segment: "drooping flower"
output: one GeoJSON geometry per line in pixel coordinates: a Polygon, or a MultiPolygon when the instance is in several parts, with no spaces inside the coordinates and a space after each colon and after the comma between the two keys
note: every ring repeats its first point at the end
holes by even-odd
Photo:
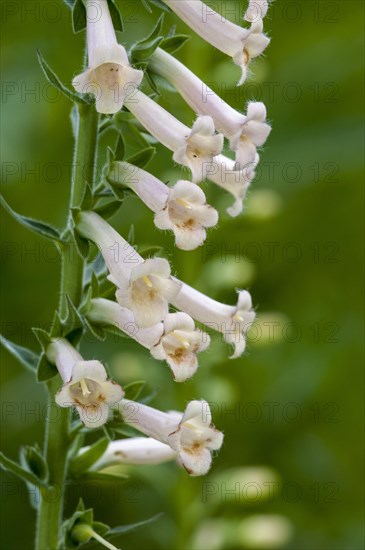
{"type": "Polygon", "coordinates": [[[164,332],[159,343],[150,349],[151,354],[155,359],[166,360],[172,371],[176,382],[182,382],[192,377],[198,367],[197,353],[203,351],[209,347],[210,341],[210,337],[205,333],[196,329],[194,321],[189,315],[183,312],[179,312],[166,315],[164,321],[164,332]]]}
{"type": "Polygon", "coordinates": [[[227,305],[216,301],[184,283],[183,282],[179,293],[172,302],[174,306],[190,315],[196,320],[213,329],[214,330],[222,333],[225,341],[233,345],[235,349],[231,358],[237,358],[244,352],[246,345],[246,336],[249,329],[255,319],[255,313],[252,309],[252,300],[250,294],[244,290],[238,291],[238,301],[236,306],[227,305]]]}
{"type": "Polygon", "coordinates": [[[120,401],[124,395],[122,388],[114,382],[107,379],[106,370],[100,362],[95,360],[85,361],[66,339],[59,338],[52,341],[47,350],[47,358],[56,365],[64,384],[56,395],[55,400],[60,407],[75,407],[79,413],[81,421],[89,428],[98,428],[108,421],[109,407],[114,405],[120,401]]]}
{"type": "Polygon", "coordinates": [[[133,92],[141,83],[144,72],[131,68],[125,48],[118,43],[110,14],[107,0],[84,0],[87,15],[88,69],[73,79],[73,86],[80,93],[92,93],[96,98],[96,109],[99,113],[108,114],[114,114],[122,108],[125,98],[133,92]]]}
{"type": "MultiPolygon", "coordinates": [[[[106,450],[99,460],[92,466],[92,470],[100,470],[108,466],[119,464],[130,464],[134,465],[153,464],[159,464],[173,460],[177,458],[177,452],[173,450],[170,446],[152,438],[140,437],[134,437],[126,439],[111,441],[106,450]]],[[[88,450],[88,446],[80,449],[79,455],[88,450]]]]}
{"type": "Polygon", "coordinates": [[[167,315],[169,303],[179,290],[180,284],[171,279],[171,270],[168,261],[162,258],[143,259],[128,242],[123,239],[114,229],[97,214],[93,212],[80,212],[76,227],[80,235],[93,241],[99,248],[110,271],[109,280],[118,287],[116,297],[120,305],[131,310],[138,326],[142,328],[155,325],[167,315]]]}
{"type": "Polygon", "coordinates": [[[177,451],[179,460],[188,473],[193,476],[205,475],[209,471],[212,460],[212,451],[219,450],[223,442],[223,434],[212,425],[212,417],[209,405],[205,400],[196,400],[189,402],[184,413],[171,412],[165,413],[148,406],[128,400],[122,400],[118,406],[120,412],[125,422],[141,432],[170,446],[173,450],[177,451]]]}
{"type": "Polygon", "coordinates": [[[236,162],[244,166],[254,161],[258,147],[264,144],[271,130],[270,126],[266,122],[266,109],[264,104],[260,102],[248,102],[247,115],[241,114],[229,105],[182,63],[161,48],[157,48],[149,60],[149,68],[163,77],[170,82],[193,110],[199,115],[210,115],[213,119],[216,129],[223,132],[226,138],[230,140],[230,146],[236,153],[236,162]]]}
{"type": "Polygon", "coordinates": [[[210,343],[210,339],[208,335],[195,327],[194,321],[188,314],[181,312],[168,314],[163,321],[149,328],[139,328],[134,319],[132,312],[116,303],[102,298],[97,298],[92,300],[90,309],[87,315],[90,321],[104,325],[113,325],[149,350],[152,356],[157,359],[166,361],[174,374],[175,381],[182,382],[194,375],[198,367],[197,353],[206,350],[210,343]]]}
{"type": "Polygon", "coordinates": [[[247,67],[251,59],[262,54],[271,40],[263,33],[263,24],[261,19],[255,20],[251,24],[250,29],[243,28],[231,22],[215,11],[206,4],[198,0],[189,0],[185,1],[175,0],[163,0],[187,25],[206,41],[222,52],[232,57],[234,63],[240,66],[242,71],[242,75],[239,84],[241,84],[245,81],[247,74],[247,67]]]}
{"type": "Polygon", "coordinates": [[[222,151],[224,138],[223,134],[215,134],[214,122],[210,116],[197,117],[191,129],[186,126],[153,100],[138,90],[131,97],[126,99],[126,106],[146,129],[153,136],[166,147],[172,151],[175,162],[187,167],[191,170],[193,181],[198,183],[205,178],[204,166],[222,151]]]}
{"type": "Polygon", "coordinates": [[[218,155],[206,169],[208,179],[217,185],[230,193],[234,197],[235,201],[233,205],[227,209],[228,214],[233,217],[237,216],[242,212],[244,199],[247,191],[256,174],[255,169],[259,161],[259,155],[256,154],[254,162],[240,168],[235,161],[223,155],[218,155]]]}
{"type": "Polygon", "coordinates": [[[214,208],[207,204],[204,192],[196,185],[187,181],[180,180],[171,189],[151,174],[126,162],[114,162],[108,178],[112,183],[130,187],[152,211],[156,213],[154,220],[155,224],[159,229],[172,230],[175,236],[176,246],[183,250],[192,250],[203,244],[206,238],[206,228],[216,225],[218,218],[218,213],[214,208]]]}

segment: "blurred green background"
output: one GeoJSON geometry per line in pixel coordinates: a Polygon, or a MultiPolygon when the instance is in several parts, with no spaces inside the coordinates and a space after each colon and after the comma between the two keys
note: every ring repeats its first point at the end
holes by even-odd
{"type": "MultiPolygon", "coordinates": [[[[363,546],[363,484],[362,284],[362,137],[361,122],[363,91],[363,3],[359,1],[276,1],[264,23],[272,41],[264,57],[252,64],[252,76],[240,90],[235,85],[240,73],[230,60],[195,36],[176,55],[238,109],[243,110],[248,99],[264,100],[274,129],[261,155],[260,171],[250,190],[245,216],[231,220],[224,210],[231,203],[227,194],[209,184],[203,185],[211,202],[220,210],[220,225],[210,232],[204,248],[188,253],[174,249],[173,237],[154,228],[151,212],[131,196],[111,222],[125,237],[133,223],[138,245],[163,245],[178,277],[219,300],[235,304],[235,287],[250,288],[261,328],[251,335],[247,355],[234,361],[227,360],[230,350],[215,334],[211,349],[200,357],[200,369],[193,379],[180,386],[172,381],[169,369],[131,342],[109,337],[106,343],[84,342],[84,357],[105,360],[121,385],[140,378],[147,380],[149,390],[158,388],[154,407],[183,409],[188,400],[202,397],[212,403],[215,424],[225,432],[225,443],[208,477],[193,479],[173,464],[154,467],[127,468],[131,478],[119,487],[92,484],[68,487],[66,510],[71,513],[80,494],[99,520],[114,525],[137,521],[164,511],[163,519],[146,529],[126,536],[120,547],[134,549],[289,548],[299,550],[360,550],[363,546]],[[269,538],[269,542],[250,539],[251,530],[269,538]],[[264,522],[258,531],[253,521],[264,522]],[[261,466],[262,470],[241,470],[261,466]]],[[[73,145],[69,118],[70,104],[49,88],[36,61],[36,47],[66,83],[82,68],[84,34],[72,34],[69,11],[61,1],[3,2],[2,117],[2,194],[17,212],[62,226],[66,216],[73,145]]],[[[30,328],[50,322],[58,301],[59,263],[54,246],[27,231],[2,211],[2,333],[16,343],[38,349],[30,328]]],[[[2,450],[15,459],[20,445],[43,441],[44,390],[4,351],[2,355],[2,450]]],[[[33,545],[35,513],[28,503],[24,486],[8,474],[2,474],[2,547],[11,550],[29,550],[33,545]]],[[[127,44],[146,35],[160,13],[156,7],[149,15],[139,1],[117,1],[126,20],[121,42],[127,44]]],[[[148,169],[165,181],[175,182],[183,173],[173,165],[170,153],[161,147],[148,169]]],[[[165,92],[160,102],[189,125],[194,115],[175,93],[165,92]]],[[[209,3],[235,21],[246,3],[226,1],[209,3]]],[[[176,23],[179,32],[188,30],[174,15],[167,15],[165,29],[176,23]]],[[[101,141],[102,150],[116,139],[110,132],[101,141]]]]}

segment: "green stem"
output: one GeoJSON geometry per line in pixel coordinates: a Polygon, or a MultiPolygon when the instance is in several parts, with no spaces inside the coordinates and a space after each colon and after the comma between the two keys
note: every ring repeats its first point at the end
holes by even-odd
{"type": "MultiPolygon", "coordinates": [[[[54,397],[60,386],[60,376],[48,380],[48,414],[46,420],[45,449],[45,457],[49,470],[49,489],[40,492],[36,538],[36,550],[57,550],[61,534],[63,503],[68,462],[68,451],[71,440],[69,429],[69,421],[70,411],[57,406],[54,401],[54,397]]],[[[98,116],[93,105],[78,105],[77,134],[71,190],[70,208],[78,207],[81,203],[85,190],[86,182],[93,187],[95,175],[96,153],[98,129],[98,116]]],[[[76,251],[73,243],[70,239],[62,248],[62,273],[60,293],[60,310],[61,318],[65,317],[67,294],[76,307],[80,304],[82,293],[84,261],[76,251]]]]}

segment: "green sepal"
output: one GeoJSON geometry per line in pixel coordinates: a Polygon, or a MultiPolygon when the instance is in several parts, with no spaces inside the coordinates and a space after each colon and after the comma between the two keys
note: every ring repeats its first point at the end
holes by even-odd
{"type": "Polygon", "coordinates": [[[94,199],[92,190],[89,184],[87,183],[86,183],[84,192],[83,197],[79,206],[80,210],[92,210],[94,205],[94,199]]]}
{"type": "Polygon", "coordinates": [[[67,88],[61,81],[56,74],[47,63],[43,57],[40,51],[38,49],[36,50],[38,61],[45,76],[49,83],[57,89],[65,96],[73,102],[80,103],[89,103],[84,97],[79,94],[77,94],[67,88]]]}
{"type": "Polygon", "coordinates": [[[80,313],[68,295],[66,293],[66,301],[67,311],[65,323],[66,327],[72,327],[72,330],[80,328],[84,326],[84,324],[83,319],[80,313]]]}
{"type": "Polygon", "coordinates": [[[143,150],[133,155],[125,161],[136,166],[140,168],[144,168],[152,159],[154,156],[156,152],[156,148],[154,147],[148,147],[143,150]]]}
{"type": "Polygon", "coordinates": [[[154,5],[160,9],[166,12],[171,13],[171,9],[165,4],[164,4],[162,0],[147,0],[153,5],[154,5]]]}
{"type": "MultiPolygon", "coordinates": [[[[87,24],[87,18],[86,9],[84,4],[82,0],[73,0],[72,5],[69,0],[68,1],[69,5],[72,9],[72,15],[73,29],[74,33],[80,32],[86,28],[87,24]]],[[[118,9],[113,0],[108,0],[108,4],[109,10],[113,25],[115,30],[123,31],[123,23],[121,15],[118,9]]]]}
{"type": "Polygon", "coordinates": [[[105,341],[106,337],[106,333],[104,329],[101,327],[95,325],[90,322],[87,317],[84,317],[84,323],[85,327],[91,334],[91,335],[99,341],[105,341]]]}
{"type": "Polygon", "coordinates": [[[175,34],[175,35],[165,38],[160,44],[160,48],[161,48],[171,54],[175,52],[181,48],[190,38],[190,36],[182,34],[175,34]]]}
{"type": "Polygon", "coordinates": [[[114,1],[115,0],[108,0],[109,8],[110,13],[113,24],[115,30],[123,32],[124,29],[122,17],[119,10],[114,1]]]}
{"type": "Polygon", "coordinates": [[[99,460],[106,450],[108,446],[109,442],[108,438],[102,438],[94,444],[87,450],[80,455],[76,456],[70,463],[70,472],[72,476],[77,477],[83,474],[87,471],[99,460]]]}
{"type": "Polygon", "coordinates": [[[27,469],[42,481],[46,482],[48,478],[48,467],[42,454],[41,450],[37,444],[31,446],[22,446],[20,453],[20,462],[23,468],[27,469]]]}
{"type": "Polygon", "coordinates": [[[126,148],[125,142],[121,133],[119,133],[114,153],[114,159],[112,160],[119,161],[123,161],[125,156],[126,148]]]}
{"type": "Polygon", "coordinates": [[[87,20],[86,9],[84,4],[82,0],[75,0],[72,11],[72,25],[74,33],[77,33],[81,31],[86,28],[87,20]]]}
{"type": "Polygon", "coordinates": [[[156,256],[157,254],[160,258],[165,256],[164,251],[165,253],[165,249],[161,246],[156,245],[154,246],[149,246],[138,250],[139,255],[143,257],[144,259],[156,256]]]}
{"type": "Polygon", "coordinates": [[[63,335],[63,328],[62,323],[59,312],[57,310],[54,315],[51,327],[50,334],[50,338],[54,338],[58,336],[63,335]]]}
{"type": "Polygon", "coordinates": [[[43,222],[26,217],[19,214],[14,211],[8,204],[5,200],[1,194],[0,197],[0,202],[6,211],[17,221],[22,225],[34,232],[43,236],[53,241],[63,242],[60,233],[57,229],[50,225],[43,222]]]}
{"type": "Polygon", "coordinates": [[[10,354],[14,356],[25,368],[33,373],[35,372],[39,359],[39,355],[28,349],[22,346],[17,345],[4,337],[5,336],[0,335],[0,341],[3,346],[8,350],[10,354]]]}
{"type": "Polygon", "coordinates": [[[5,470],[10,472],[14,475],[18,477],[27,483],[29,483],[37,487],[46,487],[46,483],[40,479],[33,473],[25,469],[16,462],[12,460],[7,457],[0,451],[0,466],[5,470]]]}
{"type": "Polygon", "coordinates": [[[43,351],[46,352],[48,347],[49,346],[51,342],[51,338],[49,334],[43,329],[36,327],[32,327],[32,331],[35,336],[40,344],[43,351]]]}
{"type": "Polygon", "coordinates": [[[42,353],[39,360],[37,367],[37,382],[39,383],[46,382],[58,374],[57,368],[49,362],[47,358],[45,353],[42,353]]]}
{"type": "MultiPolygon", "coordinates": [[[[146,60],[151,56],[160,45],[164,37],[160,36],[148,42],[144,43],[137,43],[131,50],[131,59],[133,63],[134,63],[146,60]]],[[[139,64],[137,68],[142,68],[139,64]]]]}

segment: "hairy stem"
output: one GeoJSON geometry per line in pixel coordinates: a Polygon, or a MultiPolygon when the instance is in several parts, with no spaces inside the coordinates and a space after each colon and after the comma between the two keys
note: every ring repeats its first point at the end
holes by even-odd
{"type": "MultiPolygon", "coordinates": [[[[69,432],[69,421],[70,411],[57,406],[54,401],[54,397],[60,386],[60,377],[56,376],[47,382],[48,394],[48,412],[46,420],[45,449],[44,453],[49,470],[48,489],[40,492],[36,538],[36,550],[56,550],[59,546],[61,533],[63,502],[67,472],[68,451],[71,440],[69,432]]],[[[70,209],[79,206],[84,195],[86,183],[92,186],[94,182],[95,173],[98,121],[98,116],[93,105],[79,105],[77,113],[77,133],[71,190],[70,209]]],[[[80,304],[82,293],[84,261],[75,249],[71,240],[62,247],[62,273],[60,293],[60,314],[63,319],[66,312],[66,295],[70,298],[76,307],[80,304]]],[[[72,331],[72,326],[67,328],[72,331]]]]}

